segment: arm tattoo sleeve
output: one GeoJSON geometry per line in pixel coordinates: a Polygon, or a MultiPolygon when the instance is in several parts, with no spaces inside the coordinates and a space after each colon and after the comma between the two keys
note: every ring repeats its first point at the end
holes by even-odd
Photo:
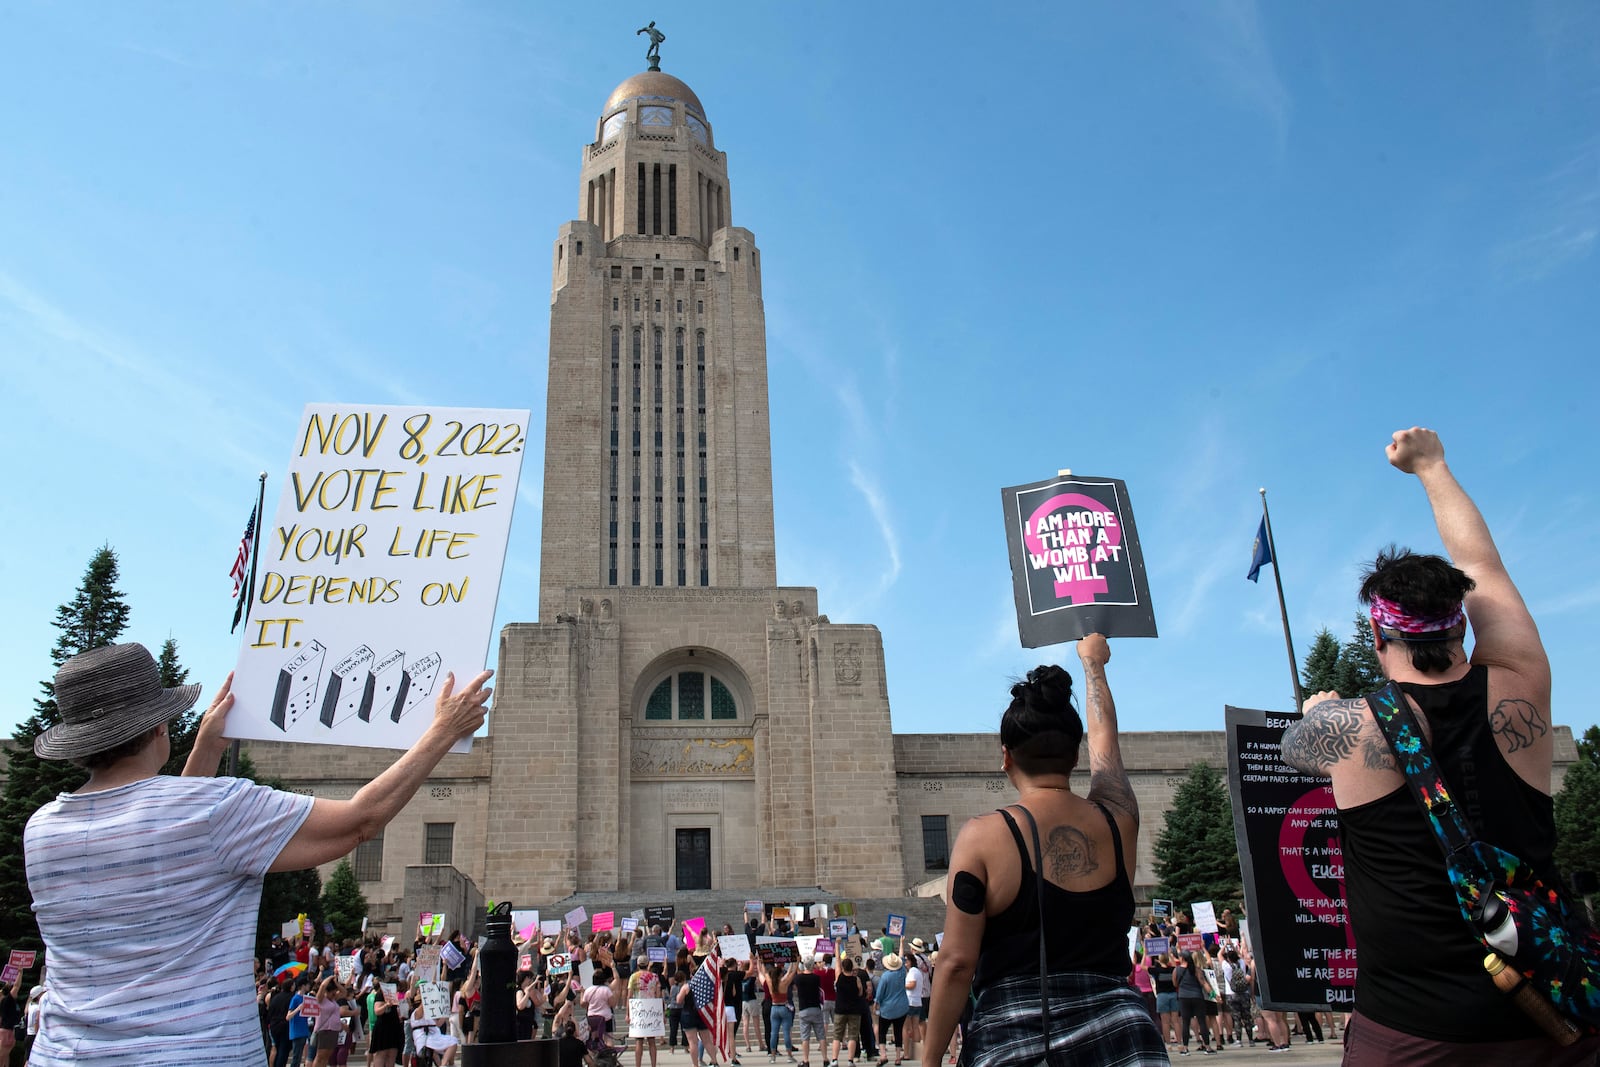
{"type": "Polygon", "coordinates": [[[1355,749],[1369,712],[1365,700],[1359,699],[1324,701],[1287,729],[1282,739],[1282,758],[1285,763],[1307,773],[1327,776],[1336,764],[1350,755],[1355,749]]]}
{"type": "Polygon", "coordinates": [[[1548,725],[1542,712],[1530,702],[1518,699],[1504,699],[1497,704],[1490,717],[1491,730],[1496,736],[1497,740],[1508,754],[1532,746],[1537,738],[1548,732],[1548,725]]]}
{"type": "MultiPolygon", "coordinates": [[[[1091,749],[1091,773],[1089,791],[1093,798],[1137,819],[1139,815],[1138,804],[1128,775],[1119,755],[1112,766],[1093,766],[1103,761],[1096,760],[1091,749]]],[[[1110,694],[1103,673],[1097,670],[1085,670],[1085,708],[1089,720],[1094,723],[1103,723],[1110,694]]],[[[1117,744],[1113,735],[1112,744],[1117,744]]]]}

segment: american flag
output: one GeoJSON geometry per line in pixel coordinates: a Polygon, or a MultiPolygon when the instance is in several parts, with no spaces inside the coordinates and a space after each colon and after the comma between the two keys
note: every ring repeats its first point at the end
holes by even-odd
{"type": "Polygon", "coordinates": [[[253,509],[240,543],[229,575],[234,581],[232,596],[235,600],[239,597],[242,585],[248,576],[248,568],[255,532],[257,516],[253,509]]]}
{"type": "Polygon", "coordinates": [[[703,1025],[711,1033],[715,1046],[719,1049],[724,1060],[731,1056],[730,1036],[725,1018],[725,1003],[720,973],[721,961],[716,952],[706,955],[701,967],[690,980],[691,993],[703,1025]]]}

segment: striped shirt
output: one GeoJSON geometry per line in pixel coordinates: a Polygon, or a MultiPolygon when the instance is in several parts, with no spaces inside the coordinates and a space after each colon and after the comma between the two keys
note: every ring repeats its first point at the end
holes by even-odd
{"type": "Polygon", "coordinates": [[[253,983],[252,958],[263,876],[309,814],[313,797],[276,791],[242,779],[158,776],[113,789],[59,796],[32,815],[24,835],[27,874],[40,929],[47,947],[50,979],[31,1065],[137,1065],[149,1067],[259,1063],[262,1041],[253,983]]]}

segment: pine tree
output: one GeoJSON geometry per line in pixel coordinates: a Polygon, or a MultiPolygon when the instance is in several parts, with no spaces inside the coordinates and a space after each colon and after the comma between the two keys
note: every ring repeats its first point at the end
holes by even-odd
{"type": "MultiPolygon", "coordinates": [[[[12,947],[41,946],[22,859],[22,833],[31,814],[60,793],[74,791],[88,779],[88,773],[65,761],[44,761],[33,755],[34,737],[60,721],[51,680],[42,683],[43,695],[35,701],[35,713],[15,728],[4,792],[0,797],[0,855],[11,859],[0,865],[0,943],[12,947]]],[[[126,628],[130,610],[117,586],[119,574],[116,555],[108,545],[96,551],[72,600],[58,607],[54,624],[60,633],[50,654],[56,668],[76,655],[114,642],[126,628]]]]}
{"type": "Polygon", "coordinates": [[[1232,815],[1219,772],[1205,763],[1196,763],[1176,791],[1154,848],[1156,873],[1160,882],[1154,896],[1173,900],[1176,908],[1187,911],[1193,902],[1213,900],[1219,913],[1225,907],[1240,908],[1242,899],[1242,878],[1232,815]]]}
{"type": "Polygon", "coordinates": [[[1386,678],[1377,658],[1370,621],[1366,615],[1359,612],[1355,616],[1352,636],[1341,648],[1336,678],[1336,690],[1342,698],[1351,699],[1376,691],[1386,683],[1386,678]]]}
{"type": "Polygon", "coordinates": [[[1305,658],[1302,674],[1303,687],[1307,695],[1314,693],[1337,689],[1339,674],[1340,643],[1325,625],[1317,634],[1305,658]]]}
{"type": "Polygon", "coordinates": [[[1590,726],[1578,741],[1579,759],[1566,770],[1561,789],[1554,797],[1554,816],[1557,838],[1555,861],[1564,874],[1570,877],[1581,874],[1600,877],[1600,727],[1590,726]]]}
{"type": "Polygon", "coordinates": [[[321,898],[322,911],[326,921],[334,926],[333,936],[339,939],[360,937],[362,920],[368,915],[368,903],[361,891],[349,858],[344,858],[337,864],[324,886],[321,898]]]}
{"type": "MultiPolygon", "coordinates": [[[[169,726],[171,754],[161,773],[172,775],[181,774],[193,746],[200,716],[200,710],[192,708],[177,717],[169,726]]],[[[173,688],[187,684],[189,672],[179,661],[176,640],[170,637],[162,645],[157,661],[162,687],[173,688]]]]}

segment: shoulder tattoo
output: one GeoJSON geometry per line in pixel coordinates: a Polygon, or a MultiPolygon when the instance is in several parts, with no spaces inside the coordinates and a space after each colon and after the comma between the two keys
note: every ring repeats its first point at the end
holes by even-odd
{"type": "Polygon", "coordinates": [[[1530,747],[1534,744],[1535,740],[1548,732],[1548,725],[1544,715],[1534,704],[1525,700],[1515,699],[1506,699],[1499,702],[1490,714],[1490,726],[1497,740],[1508,754],[1530,747]]]}
{"type": "Polygon", "coordinates": [[[1081,830],[1068,824],[1053,829],[1049,834],[1044,845],[1044,859],[1048,864],[1053,879],[1059,882],[1070,876],[1087,874],[1096,870],[1098,865],[1093,841],[1081,830]]]}
{"type": "Polygon", "coordinates": [[[1370,770],[1399,770],[1398,764],[1386,740],[1368,738],[1363,744],[1363,765],[1370,770]]]}
{"type": "Polygon", "coordinates": [[[1334,766],[1353,753],[1369,715],[1365,699],[1355,698],[1322,702],[1306,713],[1302,719],[1288,727],[1282,739],[1282,758],[1286,764],[1311,774],[1328,775],[1334,766]]]}

